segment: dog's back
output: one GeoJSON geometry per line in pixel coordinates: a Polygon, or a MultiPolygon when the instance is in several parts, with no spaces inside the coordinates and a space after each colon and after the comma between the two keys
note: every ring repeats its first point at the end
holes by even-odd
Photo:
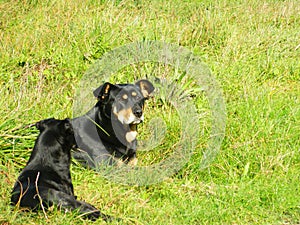
{"type": "Polygon", "coordinates": [[[38,194],[38,187],[51,188],[63,191],[68,194],[73,195],[73,188],[70,173],[70,162],[71,158],[70,153],[70,149],[75,142],[72,128],[68,119],[64,120],[47,119],[39,122],[36,125],[40,132],[29,160],[26,166],[21,173],[13,189],[11,201],[14,204],[20,203],[20,206],[35,208],[40,204],[38,197],[32,197],[38,194]]]}
{"type": "Polygon", "coordinates": [[[73,129],[69,119],[63,120],[48,119],[37,123],[36,125],[40,132],[35,144],[32,154],[26,166],[20,175],[12,191],[11,204],[26,207],[36,210],[41,206],[45,208],[54,205],[58,206],[60,208],[70,210],[77,210],[86,218],[94,220],[101,217],[105,220],[110,220],[111,217],[103,214],[95,207],[83,201],[78,201],[74,195],[73,187],[70,172],[71,155],[70,151],[75,142],[73,129]]]}

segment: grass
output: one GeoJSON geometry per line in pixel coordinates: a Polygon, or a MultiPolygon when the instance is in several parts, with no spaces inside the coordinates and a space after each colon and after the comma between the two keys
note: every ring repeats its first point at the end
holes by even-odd
{"type": "MultiPolygon", "coordinates": [[[[128,186],[112,182],[92,171],[83,168],[75,163],[71,166],[76,195],[98,207],[104,212],[122,218],[122,224],[300,224],[299,170],[300,166],[300,97],[300,44],[299,40],[300,6],[296,0],[278,1],[231,1],[227,0],[209,1],[106,1],[53,1],[38,1],[34,0],[12,1],[0,1],[0,101],[1,107],[0,118],[0,224],[88,224],[92,222],[82,220],[76,213],[65,213],[52,209],[48,214],[27,212],[9,206],[10,192],[20,171],[28,159],[38,130],[26,126],[44,118],[53,117],[59,118],[72,117],[73,104],[76,88],[87,69],[106,52],[134,41],[158,40],[181,45],[189,49],[211,68],[222,88],[227,110],[227,120],[225,138],[220,152],[209,168],[200,171],[199,167],[211,128],[210,114],[206,96],[191,85],[190,89],[196,96],[192,100],[199,114],[200,137],[192,157],[179,172],[159,184],[144,186],[128,186]]],[[[152,151],[139,153],[140,165],[149,165],[162,159],[171,153],[181,131],[177,114],[159,98],[153,98],[146,107],[148,116],[140,137],[147,137],[147,123],[153,115],[162,114],[168,130],[162,144],[152,151]]],[[[172,68],[149,63],[125,68],[113,77],[111,81],[126,82],[153,72],[159,78],[173,79],[176,74],[172,68]]],[[[103,224],[101,220],[94,224],[103,224]]]]}

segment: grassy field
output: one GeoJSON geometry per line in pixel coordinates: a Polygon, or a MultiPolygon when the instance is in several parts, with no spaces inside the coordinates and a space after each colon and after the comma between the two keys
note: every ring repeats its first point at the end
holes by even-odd
{"type": "MultiPolygon", "coordinates": [[[[88,224],[92,222],[82,220],[76,213],[65,213],[52,209],[47,214],[26,212],[9,206],[10,192],[21,169],[25,166],[38,133],[36,129],[25,127],[39,120],[51,117],[59,118],[72,117],[74,97],[76,88],[87,69],[106,52],[134,41],[157,40],[180,45],[190,50],[209,66],[222,88],[227,111],[226,133],[220,152],[208,169],[198,169],[209,136],[210,126],[209,108],[203,94],[198,92],[193,100],[199,114],[199,123],[191,121],[195,126],[199,126],[201,134],[192,157],[179,172],[158,184],[142,186],[131,186],[115,183],[75,163],[71,166],[76,195],[94,205],[106,213],[123,219],[119,224],[173,224],[300,224],[300,32],[300,3],[296,0],[277,1],[271,0],[261,1],[257,0],[175,1],[111,1],[7,0],[0,0],[0,7],[0,180],[0,224],[88,224]]],[[[171,154],[172,148],[178,140],[178,116],[158,98],[153,98],[146,107],[147,117],[145,123],[158,112],[167,120],[168,133],[162,144],[153,151],[138,153],[140,165],[150,164],[171,154]]],[[[171,68],[164,66],[143,65],[131,70],[120,71],[119,80],[125,82],[134,80],[138,76],[127,71],[141,71],[139,77],[153,70],[156,77],[171,79],[174,73],[171,68]]],[[[94,224],[104,224],[100,219],[94,224]]],[[[145,130],[141,135],[148,136],[145,130]]]]}

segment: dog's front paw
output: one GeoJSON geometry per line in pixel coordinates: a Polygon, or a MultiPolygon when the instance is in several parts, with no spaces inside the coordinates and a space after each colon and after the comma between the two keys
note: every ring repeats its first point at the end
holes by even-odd
{"type": "Polygon", "coordinates": [[[128,162],[129,167],[130,166],[136,166],[138,162],[138,159],[136,158],[134,158],[132,159],[128,162]]]}

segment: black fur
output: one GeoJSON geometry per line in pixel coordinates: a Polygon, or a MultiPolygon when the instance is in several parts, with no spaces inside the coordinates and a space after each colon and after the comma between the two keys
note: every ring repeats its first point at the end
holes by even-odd
{"type": "Polygon", "coordinates": [[[85,202],[76,200],[74,193],[70,172],[71,155],[70,151],[75,142],[73,130],[69,119],[61,120],[57,120],[52,118],[37,122],[36,127],[41,131],[35,143],[30,159],[18,178],[15,184],[12,192],[11,203],[23,207],[27,207],[31,209],[36,210],[42,207],[47,208],[53,205],[56,205],[60,208],[70,210],[77,210],[86,217],[93,220],[101,217],[106,220],[110,218],[103,214],[93,206],[85,202]]]}
{"type": "Polygon", "coordinates": [[[154,90],[152,83],[147,80],[141,80],[133,84],[118,84],[114,85],[110,83],[106,83],[102,85],[94,91],[94,95],[98,100],[95,106],[88,112],[84,115],[71,120],[74,130],[76,140],[79,151],[74,151],[74,157],[92,168],[96,167],[101,163],[115,164],[115,159],[120,159],[126,163],[135,161],[136,157],[137,140],[135,139],[137,125],[143,121],[143,108],[145,100],[148,99],[154,90]]]}

